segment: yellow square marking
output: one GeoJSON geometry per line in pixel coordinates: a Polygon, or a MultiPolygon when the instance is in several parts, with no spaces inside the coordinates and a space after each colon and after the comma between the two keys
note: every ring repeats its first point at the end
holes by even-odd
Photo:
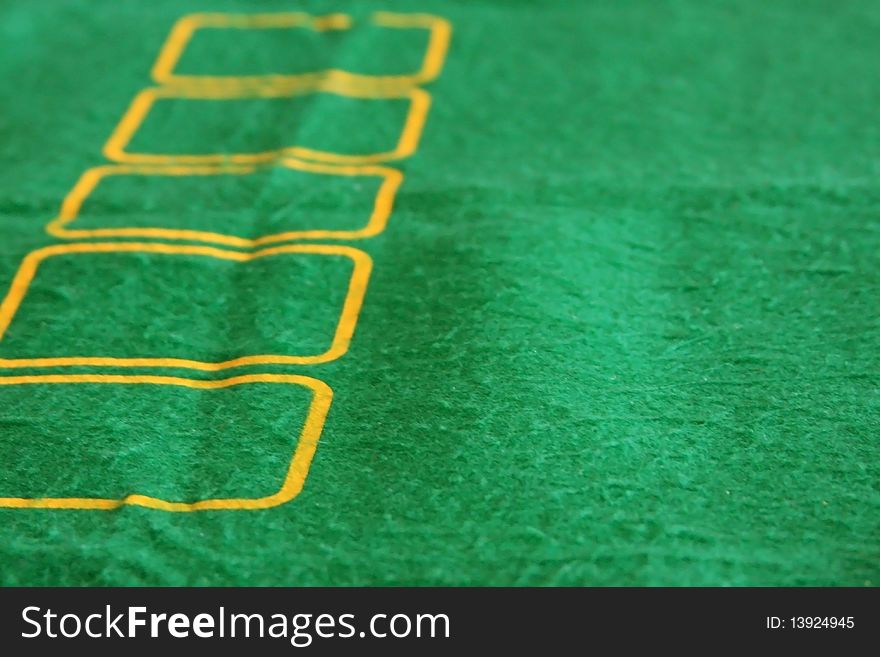
{"type": "Polygon", "coordinates": [[[300,171],[322,175],[361,177],[378,177],[382,179],[367,225],[355,230],[308,229],[261,235],[254,238],[205,231],[158,227],[133,227],[78,229],[69,227],[78,217],[83,204],[105,177],[112,176],[184,176],[247,175],[259,170],[258,165],[242,165],[225,167],[213,165],[204,166],[186,165],[155,167],[132,165],[108,165],[91,168],[84,173],[62,203],[59,215],[47,225],[47,231],[54,236],[67,239],[116,238],[151,238],[200,241],[242,248],[255,248],[275,243],[304,239],[364,239],[380,234],[385,228],[393,208],[394,198],[403,178],[401,171],[381,166],[332,166],[307,163],[289,158],[280,161],[278,165],[300,171]]]}
{"type": "Polygon", "coordinates": [[[258,498],[223,498],[184,502],[170,501],[139,494],[131,494],[119,499],[93,498],[30,498],[0,497],[0,508],[22,508],[112,510],[128,505],[174,512],[188,512],[208,510],[253,510],[270,508],[290,501],[301,492],[327,416],[332,399],[332,390],[323,382],[310,377],[290,375],[254,374],[218,380],[200,380],[176,377],[111,375],[47,375],[0,377],[0,386],[46,384],[80,384],[85,383],[131,385],[165,385],[210,390],[255,383],[266,383],[296,385],[311,388],[313,395],[304,427],[300,435],[281,488],[274,495],[258,498]]]}
{"type": "Polygon", "coordinates": [[[208,362],[175,358],[126,358],[89,356],[0,359],[0,368],[89,366],[130,367],[171,367],[207,371],[217,371],[249,365],[263,365],[318,364],[334,360],[347,353],[361,309],[372,266],[371,258],[364,251],[341,245],[288,245],[268,248],[248,253],[225,250],[207,246],[134,243],[74,243],[49,246],[32,252],[26,256],[14,278],[10,289],[0,306],[0,341],[10,325],[41,263],[48,258],[62,255],[121,252],[172,255],[194,255],[241,262],[283,254],[298,253],[344,256],[352,260],[354,267],[340,317],[329,350],[319,355],[248,355],[221,362],[208,362]]]}
{"type": "Polygon", "coordinates": [[[250,164],[270,162],[286,157],[336,164],[370,164],[409,157],[417,149],[431,102],[430,94],[421,89],[386,90],[346,89],[329,80],[312,89],[278,86],[247,88],[221,87],[176,87],[146,88],[136,96],[104,147],[104,155],[110,160],[127,163],[170,165],[179,164],[250,164]],[[341,96],[380,101],[384,99],[404,99],[409,101],[409,109],[397,143],[391,151],[362,154],[342,154],[293,145],[269,151],[244,153],[180,154],[130,153],[126,148],[146,117],[154,103],[159,99],[219,100],[237,99],[282,98],[313,93],[329,93],[341,96]]]}
{"type": "Polygon", "coordinates": [[[354,23],[350,16],[343,14],[317,16],[296,12],[291,13],[253,14],[199,13],[184,16],[175,23],[152,69],[152,77],[158,84],[183,86],[208,85],[224,85],[239,86],[277,84],[289,86],[309,87],[327,80],[347,87],[392,86],[413,86],[433,81],[442,70],[448,49],[452,30],[449,21],[434,15],[384,12],[375,12],[370,19],[371,24],[382,28],[427,30],[429,38],[420,70],[405,75],[373,75],[357,74],[334,68],[306,73],[235,76],[200,75],[178,75],[174,70],[187,46],[198,30],[207,28],[237,30],[282,29],[307,29],[319,32],[351,29],[354,23]]]}

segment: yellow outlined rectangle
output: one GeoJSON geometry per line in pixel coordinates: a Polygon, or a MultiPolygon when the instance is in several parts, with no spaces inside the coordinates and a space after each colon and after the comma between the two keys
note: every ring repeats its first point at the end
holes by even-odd
{"type": "Polygon", "coordinates": [[[278,165],[305,172],[331,176],[378,177],[382,180],[377,192],[372,210],[366,225],[356,230],[313,229],[289,231],[263,235],[252,238],[214,232],[164,227],[133,227],[80,229],[68,227],[76,220],[85,201],[106,177],[119,175],[172,176],[248,175],[259,170],[257,165],[216,166],[180,165],[160,167],[137,165],[108,165],[91,168],[83,174],[64,200],[58,216],[47,225],[47,231],[54,236],[67,239],[116,238],[151,238],[199,241],[243,248],[256,248],[265,245],[301,239],[364,239],[380,234],[385,228],[393,207],[395,195],[403,179],[403,174],[398,170],[382,166],[332,166],[308,163],[288,158],[279,161],[278,165]]]}
{"type": "Polygon", "coordinates": [[[0,377],[0,386],[47,384],[68,384],[167,385],[209,390],[256,383],[299,385],[311,389],[313,394],[305,423],[298,440],[282,485],[274,494],[259,498],[226,498],[208,499],[191,502],[170,501],[139,494],[131,494],[121,499],[60,497],[32,498],[0,497],[0,508],[19,508],[112,510],[128,505],[174,512],[188,512],[208,510],[253,510],[270,508],[290,501],[301,492],[325,422],[332,399],[332,390],[323,382],[310,377],[292,375],[252,374],[217,380],[205,380],[160,376],[102,375],[45,375],[0,377]]]}
{"type": "Polygon", "coordinates": [[[277,355],[273,354],[247,355],[220,362],[208,362],[176,358],[127,358],[92,356],[29,358],[0,358],[0,368],[91,366],[118,367],[170,367],[209,371],[217,371],[249,365],[299,365],[324,363],[337,359],[348,350],[361,309],[373,262],[366,253],[351,247],[339,245],[289,245],[273,247],[247,253],[205,246],[131,242],[133,243],[74,243],[55,245],[36,250],[26,256],[14,278],[9,291],[0,305],[0,342],[14,317],[42,262],[50,257],[96,253],[145,253],[167,255],[193,255],[242,262],[284,254],[298,253],[343,256],[352,260],[354,266],[347,293],[330,347],[325,353],[314,355],[277,355]]]}
{"type": "Polygon", "coordinates": [[[413,86],[433,81],[442,70],[451,37],[451,24],[439,16],[413,13],[374,12],[368,22],[374,26],[391,29],[415,29],[428,31],[428,44],[419,70],[404,75],[370,75],[353,73],[335,68],[299,74],[269,74],[238,76],[200,75],[182,75],[175,73],[175,69],[187,46],[200,29],[258,30],[263,29],[307,29],[319,32],[351,29],[354,23],[350,16],[343,14],[316,16],[298,12],[269,14],[198,13],[184,16],[175,23],[152,69],[152,77],[158,84],[184,86],[207,85],[226,85],[239,86],[277,84],[289,86],[309,87],[328,80],[347,87],[392,86],[413,86]]]}
{"type": "Polygon", "coordinates": [[[146,88],[136,96],[102,150],[108,159],[124,163],[171,165],[178,164],[249,164],[271,162],[287,156],[301,159],[334,164],[372,164],[409,157],[417,149],[431,102],[430,94],[422,89],[385,90],[347,89],[328,81],[312,89],[276,86],[250,88],[214,87],[174,87],[146,88]],[[206,154],[133,153],[125,150],[156,101],[162,99],[202,100],[206,101],[239,99],[284,98],[313,93],[328,93],[346,97],[371,100],[403,99],[409,101],[409,109],[396,145],[390,151],[360,154],[345,154],[319,150],[297,145],[284,146],[270,151],[242,153],[238,152],[221,152],[206,154]]]}

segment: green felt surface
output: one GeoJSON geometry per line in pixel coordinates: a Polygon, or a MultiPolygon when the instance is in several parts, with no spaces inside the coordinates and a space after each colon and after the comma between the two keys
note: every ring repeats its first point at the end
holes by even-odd
{"type": "MultiPolygon", "coordinates": [[[[271,72],[280,74],[301,73],[334,68],[367,75],[403,75],[419,69],[427,40],[425,31],[400,30],[365,25],[354,34],[339,30],[316,31],[308,29],[290,30],[233,30],[229,28],[201,28],[196,31],[174,70],[177,75],[213,75],[217,76],[256,75],[271,72]],[[230,38],[235,38],[235,48],[230,48],[230,38]]],[[[317,14],[348,11],[351,5],[347,3],[309,7],[277,3],[251,9],[245,5],[239,11],[311,11],[317,14]]],[[[407,11],[419,11],[418,6],[403,8],[407,11]]]]}
{"type": "MultiPolygon", "coordinates": [[[[107,163],[101,148],[148,76],[160,47],[177,17],[196,11],[431,12],[450,19],[454,33],[443,74],[427,87],[434,99],[417,153],[393,165],[406,173],[387,230],[368,240],[336,241],[369,252],[375,267],[349,352],[331,363],[293,366],[251,366],[219,373],[152,367],[135,373],[208,379],[262,372],[312,376],[333,387],[334,401],[301,495],[267,510],[174,513],[131,506],[116,510],[0,509],[0,583],[15,584],[868,585],[880,582],[880,317],[880,139],[877,40],[880,10],[873,1],[819,2],[405,0],[328,2],[34,0],[0,7],[0,163],[0,288],[7,289],[27,252],[63,242],[44,229],[84,170],[107,163]]],[[[194,500],[204,495],[265,494],[275,489],[304,416],[307,393],[262,384],[219,390],[83,385],[6,386],[0,389],[0,496],[146,493],[194,500]]],[[[196,264],[194,255],[160,266],[156,256],[115,254],[50,258],[0,343],[0,358],[70,355],[86,342],[113,354],[220,358],[252,346],[319,347],[342,299],[347,273],[294,256],[295,271],[265,262],[196,264]]],[[[400,120],[395,101],[352,101],[321,94],[321,102],[234,101],[235,117],[201,101],[161,101],[132,144],[150,152],[306,145],[318,148],[387,149],[400,120]]],[[[219,229],[250,237],[272,224],[255,207],[282,214],[319,203],[314,218],[327,228],[364,226],[351,191],[341,194],[338,208],[294,193],[284,206],[274,181],[240,188],[227,213],[191,180],[175,196],[147,183],[101,190],[92,198],[110,226],[141,225],[168,212],[167,225],[202,229],[216,213],[219,229]]],[[[236,73],[309,70],[305,62],[370,73],[413,69],[409,41],[386,45],[375,30],[332,41],[332,56],[309,39],[256,41],[214,55],[221,36],[213,33],[179,68],[189,75],[232,61],[236,73]]],[[[0,375],[134,373],[128,369],[78,367],[1,370],[0,375]]]]}
{"type": "Polygon", "coordinates": [[[375,175],[351,177],[311,173],[283,167],[274,167],[241,174],[177,176],[159,175],[113,175],[105,177],[85,201],[70,229],[96,229],[134,227],[144,228],[159,227],[217,232],[250,238],[296,230],[357,230],[367,225],[382,178],[375,175]],[[138,199],[137,208],[131,208],[133,197],[138,199]]]}
{"type": "Polygon", "coordinates": [[[134,492],[164,499],[205,499],[218,496],[255,497],[270,495],[280,488],[312,395],[302,386],[259,384],[207,391],[168,386],[134,386],[97,384],[47,385],[0,387],[0,401],[7,410],[4,414],[4,429],[20,427],[27,440],[2,442],[2,462],[16,464],[8,473],[3,485],[31,498],[48,496],[118,498],[134,492]]]}
{"type": "Polygon", "coordinates": [[[255,153],[293,146],[354,155],[377,153],[394,150],[411,103],[406,99],[349,98],[333,93],[318,92],[277,98],[214,99],[188,98],[163,98],[158,100],[125,151],[162,154],[179,153],[206,154],[255,153]]]}

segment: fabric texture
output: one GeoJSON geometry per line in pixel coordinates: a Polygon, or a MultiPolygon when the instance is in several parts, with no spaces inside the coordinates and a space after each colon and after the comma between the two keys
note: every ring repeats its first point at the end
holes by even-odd
{"type": "MultiPolygon", "coordinates": [[[[859,585],[880,584],[880,268],[880,79],[876,49],[880,12],[876,2],[800,0],[726,3],[697,1],[305,0],[295,3],[234,0],[36,0],[0,7],[0,95],[0,295],[7,296],[29,253],[70,243],[164,243],[250,254],[246,241],[291,230],[360,230],[368,225],[384,172],[321,179],[263,161],[251,178],[224,152],[266,152],[300,143],[326,166],[385,167],[404,173],[385,227],[380,217],[372,236],[299,238],[275,244],[334,245],[365,252],[373,267],[348,343],[343,306],[358,293],[351,257],[294,253],[244,261],[195,253],[161,256],[151,252],[60,255],[43,260],[0,340],[0,498],[149,496],[178,501],[269,496],[302,474],[302,492],[272,508],[173,512],[129,504],[112,509],[0,508],[0,584],[21,585],[859,585]],[[45,229],[85,170],[114,163],[101,151],[138,93],[151,86],[150,70],[175,21],[190,13],[344,12],[364,22],[376,11],[440,15],[453,29],[440,76],[414,85],[432,97],[416,149],[402,157],[345,163],[320,153],[390,153],[406,120],[419,121],[409,97],[353,99],[320,94],[224,101],[160,99],[128,146],[130,152],[211,154],[239,171],[229,179],[124,175],[100,182],[67,229],[171,228],[232,234],[239,242],[143,236],[64,238],[45,229]],[[309,468],[287,473],[318,391],[264,381],[218,388],[104,382],[60,383],[26,377],[125,376],[214,381],[256,374],[310,377],[332,387],[333,399],[309,468]],[[203,365],[15,364],[8,360],[89,356],[192,360],[203,365]],[[220,370],[215,365],[246,354],[273,358],[220,370]]],[[[292,74],[334,68],[364,75],[407,75],[421,63],[426,37],[373,27],[350,35],[313,32],[229,35],[213,27],[179,59],[179,74],[292,74]]]]}

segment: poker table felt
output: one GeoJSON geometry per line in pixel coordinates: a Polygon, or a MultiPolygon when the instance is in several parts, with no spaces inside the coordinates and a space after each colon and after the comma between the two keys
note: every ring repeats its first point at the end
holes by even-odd
{"type": "Polygon", "coordinates": [[[785,0],[779,2],[410,0],[301,2],[34,0],[0,7],[0,544],[0,583],[8,585],[876,585],[880,576],[880,317],[880,137],[877,3],[785,0]],[[159,67],[156,60],[175,25],[191,14],[189,41],[159,67]]]}

